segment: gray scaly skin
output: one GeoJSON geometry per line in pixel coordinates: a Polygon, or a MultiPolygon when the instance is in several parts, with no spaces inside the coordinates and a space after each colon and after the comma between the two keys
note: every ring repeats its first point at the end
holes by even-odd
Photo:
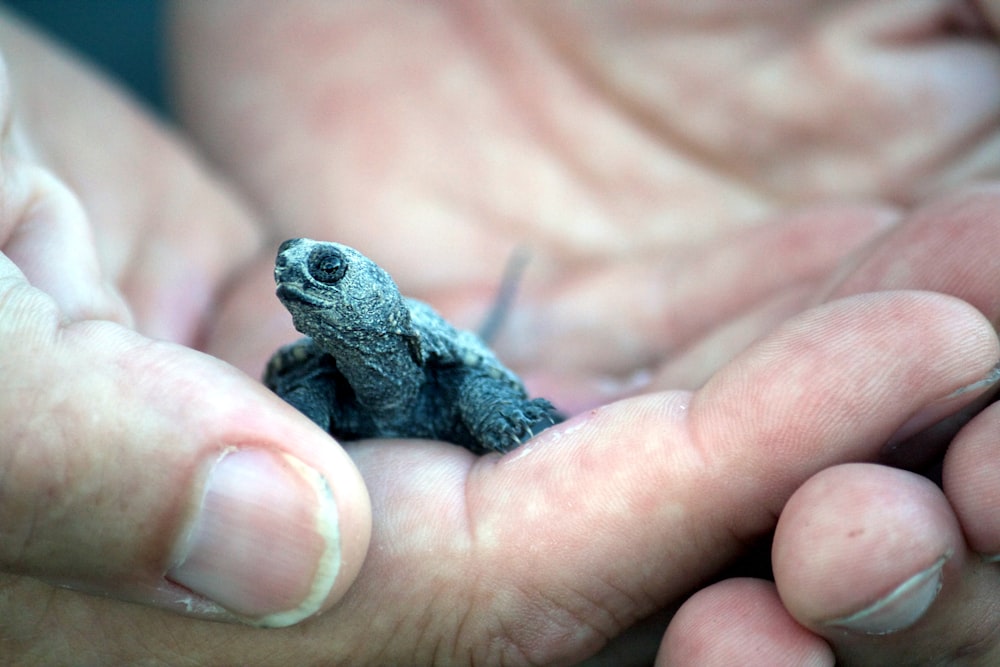
{"type": "Polygon", "coordinates": [[[511,450],[547,426],[562,420],[547,399],[529,398],[519,378],[502,365],[481,339],[471,332],[456,330],[425,303],[403,297],[391,277],[367,257],[345,245],[293,238],[279,246],[275,270],[278,297],[290,312],[296,329],[308,337],[279,349],[269,362],[263,379],[266,385],[333,436],[344,441],[366,438],[424,438],[448,441],[478,452],[511,450]]]}

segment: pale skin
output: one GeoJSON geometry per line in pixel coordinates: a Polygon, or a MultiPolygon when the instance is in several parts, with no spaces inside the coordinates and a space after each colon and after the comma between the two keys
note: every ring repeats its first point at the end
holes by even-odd
{"type": "MultiPolygon", "coordinates": [[[[198,144],[248,196],[241,200],[176,141],[8,22],[0,32],[12,84],[5,94],[0,338],[5,381],[0,389],[1,644],[14,662],[385,663],[573,664],[615,639],[638,647],[626,630],[646,614],[683,607],[652,643],[659,664],[722,665],[760,654],[762,664],[994,664],[1000,573],[977,555],[1000,553],[994,450],[1000,411],[983,408],[959,434],[946,433],[943,492],[914,474],[875,464],[885,443],[927,427],[992,390],[978,385],[1000,358],[994,323],[1000,319],[1000,164],[995,156],[1000,112],[995,2],[973,16],[948,3],[792,3],[770,13],[738,3],[698,4],[710,17],[665,4],[659,17],[561,7],[392,6],[192,2],[176,8],[176,63],[184,121],[198,144]],[[430,301],[459,325],[474,326],[486,310],[505,259],[517,242],[534,253],[499,353],[573,417],[507,457],[481,457],[438,443],[336,445],[253,381],[271,350],[295,337],[268,275],[276,241],[293,235],[338,239],[388,265],[405,292],[430,301]],[[187,618],[160,583],[204,461],[222,446],[247,446],[292,455],[324,474],[337,501],[344,565],[318,616],[291,628],[268,630],[187,618]],[[914,625],[879,637],[834,628],[943,556],[941,592],[914,625]],[[739,578],[700,588],[775,529],[774,583],[739,578]],[[98,597],[42,583],[37,577],[108,592],[98,597]]],[[[891,452],[896,461],[942,457],[919,439],[891,452]]]]}

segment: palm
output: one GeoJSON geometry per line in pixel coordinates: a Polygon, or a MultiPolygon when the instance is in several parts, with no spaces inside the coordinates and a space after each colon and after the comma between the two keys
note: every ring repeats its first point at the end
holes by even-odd
{"type": "MultiPolygon", "coordinates": [[[[270,56],[256,61],[204,57],[218,69],[181,71],[195,96],[203,77],[211,77],[213,107],[191,106],[205,141],[254,192],[280,236],[309,235],[353,244],[387,266],[407,293],[428,299],[463,326],[475,326],[486,310],[504,265],[517,245],[531,252],[521,296],[499,348],[511,363],[575,407],[607,400],[594,387],[663,368],[674,385],[697,385],[750,339],[810,300],[802,287],[815,284],[870,231],[877,209],[806,210],[789,225],[787,208],[832,199],[910,202],[969,168],[978,148],[968,143],[989,112],[983,97],[953,89],[951,69],[974,74],[953,78],[972,88],[991,65],[989,44],[938,40],[933,32],[951,27],[944,10],[883,14],[876,3],[817,18],[812,7],[800,4],[780,21],[722,6],[705,9],[727,32],[718,35],[678,5],[639,16],[615,7],[599,13],[536,7],[538,15],[484,8],[460,19],[446,11],[411,9],[412,17],[379,10],[349,19],[379,35],[379,67],[359,80],[348,65],[370,57],[357,43],[336,38],[348,19],[319,12],[308,48],[279,39],[286,19],[277,11],[240,22],[262,30],[255,44],[270,56]],[[894,41],[895,35],[920,26],[927,30],[915,59],[912,46],[894,41]],[[300,94],[273,95],[268,87],[246,90],[247,76],[276,82],[300,94]],[[459,26],[466,20],[490,25],[488,36],[469,41],[459,26]],[[634,40],[639,25],[669,30],[670,39],[634,40]],[[928,88],[922,73],[928,60],[941,68],[942,78],[928,88]],[[247,142],[277,128],[280,142],[247,142]],[[913,112],[920,94],[919,110],[944,105],[949,114],[913,112]]],[[[201,18],[178,32],[186,52],[229,47],[225,38],[245,40],[201,18]]],[[[232,321],[213,350],[223,355],[261,319],[261,306],[247,298],[247,309],[232,321]]],[[[994,161],[975,165],[981,174],[997,173],[994,161]]]]}
{"type": "MultiPolygon", "coordinates": [[[[311,235],[358,245],[390,269],[407,293],[430,300],[459,324],[474,327],[488,307],[505,262],[519,244],[532,253],[519,301],[499,342],[500,352],[536,386],[572,412],[637,390],[629,380],[649,374],[652,387],[696,388],[754,339],[832,290],[833,268],[894,214],[890,205],[909,203],[947,180],[968,155],[957,150],[981,109],[963,109],[966,126],[946,128],[909,113],[911,61],[900,60],[887,72],[875,56],[892,59],[892,46],[878,46],[890,26],[873,25],[868,42],[841,43],[834,34],[841,25],[810,25],[805,15],[784,34],[752,34],[729,45],[712,34],[691,36],[722,58],[691,63],[688,50],[651,54],[595,32],[572,54],[515,49],[515,61],[495,66],[517,34],[517,23],[489,20],[502,36],[413,64],[411,41],[380,37],[378,44],[405,44],[407,52],[362,82],[341,77],[341,40],[316,38],[323,54],[275,43],[257,73],[295,87],[298,72],[324,83],[304,97],[216,95],[216,108],[198,117],[206,142],[258,195],[282,236],[311,235]],[[279,158],[247,160],[238,137],[282,127],[281,156],[295,155],[294,169],[279,158]],[[681,78],[693,87],[677,108],[651,94],[659,80],[681,78]],[[470,63],[459,88],[439,87],[454,62],[470,63]],[[885,206],[837,205],[788,208],[844,198],[887,202],[885,206]],[[588,48],[601,46],[620,59],[589,60],[588,48]],[[829,69],[815,65],[816,48],[842,66],[829,69]],[[769,41],[761,62],[746,59],[761,41],[769,41]],[[236,99],[257,111],[251,116],[226,105],[236,99]],[[775,100],[774,87],[802,96],[775,100]],[[724,118],[718,109],[754,109],[724,118]],[[635,77],[615,89],[625,68],[635,77]],[[251,118],[245,127],[227,122],[231,117],[251,118]],[[339,62],[319,77],[314,68],[339,62]],[[779,80],[764,79],[775,66],[779,80]]],[[[530,473],[505,479],[503,465],[488,459],[472,464],[461,450],[413,443],[402,447],[361,446],[351,450],[369,485],[378,522],[366,569],[349,598],[329,617],[332,627],[362,627],[385,610],[404,627],[422,627],[429,636],[454,637],[461,630],[472,647],[538,610],[540,618],[577,598],[600,600],[618,621],[584,631],[575,650],[610,634],[684,590],[685,580],[634,578],[618,593],[647,601],[618,607],[604,585],[588,588],[587,560],[620,563],[620,573],[636,571],[649,553],[672,552],[678,526],[664,527],[642,552],[618,553],[613,543],[591,544],[583,495],[611,499],[622,492],[601,480],[618,461],[643,457],[627,445],[590,446],[575,452],[534,452],[519,461],[530,473]],[[544,604],[528,591],[565,590],[565,598],[544,604]],[[497,598],[511,601],[508,617],[489,610],[497,598]],[[590,458],[601,461],[601,478],[580,464],[590,458]],[[548,507],[534,524],[525,507],[548,507]],[[435,553],[433,563],[414,563],[413,555],[435,553]]],[[[243,338],[261,311],[244,298],[247,309],[226,322],[243,338]]],[[[655,488],[691,489],[692,477],[681,467],[655,488]]],[[[928,40],[928,51],[951,67],[954,53],[928,40]]],[[[425,36],[429,43],[448,42],[448,20],[425,36]]],[[[695,444],[680,438],[659,444],[684,453],[695,444]]],[[[738,549],[739,540],[722,544],[716,566],[738,549]]],[[[392,20],[368,17],[379,30],[392,30],[392,20]]],[[[222,332],[216,348],[223,355],[233,339],[222,332]]],[[[421,648],[398,637],[402,656],[421,648]]],[[[867,288],[902,287],[869,277],[867,288]]],[[[568,21],[530,16],[541,24],[566,26],[568,21]]],[[[212,81],[242,81],[226,69],[212,81]]],[[[271,32],[281,17],[260,17],[271,32]]],[[[263,257],[258,274],[266,277],[270,257],[263,257]]],[[[942,100],[962,97],[942,88],[942,100]]]]}
{"type": "MultiPolygon", "coordinates": [[[[979,53],[974,39],[939,45],[934,36],[935,17],[880,16],[878,2],[826,23],[810,23],[813,8],[800,4],[780,17],[710,17],[685,17],[680,3],[663,17],[576,15],[528,16],[494,9],[404,10],[412,15],[355,14],[309,17],[310,40],[284,41],[288,12],[223,4],[186,6],[178,33],[196,66],[181,69],[191,125],[255,200],[268,225],[233,224],[231,207],[212,214],[215,246],[186,243],[183,210],[153,228],[182,265],[198,267],[196,293],[221,295],[221,307],[183,302],[189,327],[169,335],[208,350],[256,375],[273,348],[293,336],[287,316],[269,292],[273,244],[289,236],[332,238],[358,247],[391,270],[405,292],[432,302],[459,325],[475,326],[488,307],[504,264],[517,244],[532,252],[520,299],[499,343],[500,352],[540,390],[572,413],[636,391],[635,378],[653,378],[641,388],[697,388],[723,369],[695,398],[681,392],[646,395],[604,408],[509,457],[476,459],[442,443],[358,444],[350,449],[371,493],[375,517],[373,544],[357,583],[338,608],[300,628],[268,633],[196,623],[61,591],[53,598],[66,607],[129,619],[169,650],[244,651],[327,655],[332,643],[353,662],[462,658],[461,647],[498,647],[541,662],[585,655],[635,619],[674,599],[770,528],[784,498],[808,475],[833,461],[868,457],[900,421],[938,389],[950,347],[930,331],[943,305],[910,308],[913,326],[928,325],[919,342],[886,338],[876,387],[858,381],[878,359],[844,350],[816,349],[803,361],[757,353],[727,365],[746,345],[825,296],[835,267],[890,215],[887,205],[906,204],[961,176],[997,174],[996,161],[978,161],[967,137],[987,121],[977,97],[939,85],[929,95],[950,111],[930,118],[912,114],[911,61],[893,59],[892,22],[930,26],[914,44],[943,68],[970,67],[954,55],[979,53]],[[779,370],[807,368],[848,358],[813,388],[825,401],[781,392],[779,370]],[[847,436],[821,410],[862,411],[877,399],[880,408],[847,436]],[[633,40],[633,29],[651,25],[688,26],[671,42],[633,40]],[[913,366],[929,377],[918,393],[895,396],[882,386],[913,379],[913,366]],[[234,259],[220,240],[236,227],[249,239],[234,259]],[[876,200],[877,206],[821,205],[840,198],[876,200]],[[748,28],[719,34],[699,30],[702,23],[748,28]],[[231,57],[252,42],[258,60],[231,57]],[[805,443],[785,451],[771,452],[774,442],[805,443]],[[255,256],[233,282],[239,258],[255,256]],[[426,57],[413,61],[415,43],[425,46],[426,57]],[[713,56],[691,62],[696,47],[713,56]]],[[[151,313],[141,305],[177,282],[163,262],[117,274],[146,332],[178,313],[178,302],[159,299],[151,313]]],[[[916,254],[905,284],[863,271],[844,291],[927,285],[932,257],[916,254]]],[[[97,220],[133,261],[149,246],[128,243],[112,213],[97,220]]],[[[80,188],[86,203],[124,194],[115,184],[80,188]]],[[[930,224],[886,247],[893,254],[934,234],[930,224]]],[[[88,182],[68,155],[60,165],[74,183],[88,182]]],[[[795,327],[781,339],[824,347],[795,327]]],[[[977,230],[978,247],[996,247],[996,236],[977,230]]],[[[951,290],[996,316],[964,291],[965,281],[951,290]]]]}

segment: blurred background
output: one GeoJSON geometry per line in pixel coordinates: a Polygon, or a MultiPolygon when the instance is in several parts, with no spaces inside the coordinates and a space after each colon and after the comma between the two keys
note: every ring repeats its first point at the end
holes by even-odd
{"type": "Polygon", "coordinates": [[[160,0],[3,0],[2,6],[10,9],[55,39],[83,54],[107,74],[130,89],[163,117],[170,116],[163,74],[163,26],[164,2],[160,0]]]}

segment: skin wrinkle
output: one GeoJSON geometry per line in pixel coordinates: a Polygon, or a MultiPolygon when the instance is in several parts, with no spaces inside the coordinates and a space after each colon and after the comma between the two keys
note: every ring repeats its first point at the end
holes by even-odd
{"type": "MultiPolygon", "coordinates": [[[[581,97],[594,104],[595,114],[603,120],[614,118],[608,112],[608,106],[598,90],[588,87],[570,61],[549,57],[558,53],[545,40],[538,37],[542,32],[537,24],[514,19],[518,33],[527,37],[532,54],[525,59],[535,63],[544,63],[550,78],[543,87],[535,79],[543,78],[534,68],[518,61],[513,67],[507,67],[503,59],[519,59],[524,57],[524,50],[507,48],[502,44],[487,44],[482,53],[493,62],[494,72],[513,71],[521,76],[513,77],[495,76],[512,93],[513,107],[519,110],[526,124],[530,139],[537,145],[547,148],[546,154],[572,156],[576,159],[563,160],[558,165],[582,196],[590,192],[600,192],[599,185],[608,174],[601,173],[601,167],[579,151],[578,138],[567,126],[567,119],[555,117],[541,112],[545,108],[530,104],[529,100],[541,90],[554,97],[561,94],[553,89],[553,80],[559,82],[558,90],[569,90],[572,97],[581,97]]],[[[632,245],[626,236],[615,233],[613,228],[606,226],[601,230],[600,241],[588,254],[619,256],[626,254],[632,245]]],[[[542,245],[549,248],[564,242],[568,237],[559,229],[552,229],[549,237],[539,239],[542,245]]],[[[606,220],[613,218],[603,201],[595,200],[590,202],[590,208],[600,212],[600,217],[606,220]]],[[[479,34],[490,34],[489,30],[478,30],[479,34]]]]}
{"type": "Polygon", "coordinates": [[[527,655],[522,649],[509,640],[512,635],[507,623],[503,617],[497,620],[499,632],[484,641],[485,649],[485,658],[480,661],[473,655],[474,664],[488,666],[494,664],[505,665],[526,665],[531,664],[527,655]]]}
{"type": "MultiPolygon", "coordinates": [[[[663,148],[664,156],[668,155],[674,159],[687,158],[690,163],[699,165],[704,173],[711,173],[716,180],[720,179],[731,188],[740,191],[747,199],[758,201],[758,211],[769,210],[777,201],[775,194],[764,191],[763,184],[750,181],[745,173],[741,173],[714,151],[669,122],[664,114],[650,110],[640,97],[612,78],[602,75],[597,64],[573,53],[575,48],[579,50],[574,40],[560,39],[561,31],[553,29],[549,31],[550,38],[568,55],[563,58],[576,62],[579,75],[587,80],[590,87],[599,91],[602,99],[615,101],[614,107],[616,112],[629,119],[638,130],[655,139],[654,143],[663,148]]],[[[760,40],[761,44],[772,50],[778,49],[770,40],[760,40]]],[[[675,85],[683,85],[683,80],[676,74],[673,78],[675,85]]]]}
{"type": "MultiPolygon", "coordinates": [[[[478,628],[482,625],[482,620],[490,617],[487,613],[478,612],[476,608],[475,593],[460,595],[458,599],[443,603],[455,613],[448,623],[455,627],[452,641],[448,642],[450,651],[449,656],[453,661],[460,656],[466,658],[475,654],[477,641],[469,639],[477,637],[478,628]]],[[[454,576],[454,581],[449,581],[440,588],[434,599],[448,600],[458,588],[454,582],[462,582],[468,591],[484,591],[488,590],[482,585],[483,574],[479,567],[466,568],[464,575],[454,576]]],[[[471,557],[468,561],[482,563],[482,559],[471,557]]],[[[485,609],[490,609],[486,604],[485,609]]]]}
{"type": "Polygon", "coordinates": [[[627,628],[642,616],[642,610],[652,610],[654,607],[640,604],[637,598],[629,595],[622,589],[613,585],[606,579],[602,578],[598,582],[594,592],[589,596],[581,589],[574,590],[575,598],[582,600],[590,609],[582,615],[596,619],[588,623],[596,630],[597,626],[601,626],[599,631],[607,642],[627,628]],[[613,596],[623,600],[624,604],[612,601],[613,596]]]}
{"type": "MultiPolygon", "coordinates": [[[[467,655],[474,659],[478,650],[477,646],[483,620],[490,618],[489,611],[491,607],[493,591],[489,583],[486,571],[480,567],[467,568],[465,575],[456,578],[473,593],[466,603],[466,596],[462,596],[463,604],[454,635],[452,649],[452,656],[467,655]]],[[[468,561],[474,563],[488,562],[485,554],[478,553],[475,540],[471,540],[468,552],[468,561]]]]}
{"type": "MultiPolygon", "coordinates": [[[[486,617],[475,612],[475,601],[465,602],[466,596],[462,596],[461,610],[456,614],[457,618],[452,640],[447,642],[447,633],[441,633],[433,654],[437,656],[439,650],[444,651],[445,644],[449,644],[447,655],[453,663],[459,657],[471,658],[476,655],[477,641],[469,641],[470,637],[475,638],[477,634],[475,628],[480,625],[480,619],[486,617]]],[[[480,570],[473,567],[471,573],[468,577],[457,577],[463,584],[467,581],[471,582],[467,589],[474,591],[484,590],[481,585],[482,578],[480,570]]],[[[454,589],[450,585],[441,589],[434,599],[446,599],[452,594],[454,589]]],[[[450,605],[453,611],[456,606],[453,601],[450,605]]],[[[434,660],[429,664],[441,664],[434,660]]]]}
{"type": "MultiPolygon", "coordinates": [[[[575,650],[582,655],[595,652],[608,643],[611,636],[605,629],[598,627],[595,616],[603,616],[607,614],[601,608],[581,593],[564,588],[557,592],[548,592],[540,588],[532,594],[522,590],[521,594],[527,600],[541,601],[529,603],[532,610],[529,614],[533,618],[537,618],[544,628],[557,628],[553,630],[545,629],[538,635],[557,638],[580,647],[575,650]],[[568,599],[557,599],[558,593],[560,598],[568,595],[568,599]]],[[[524,652],[528,655],[537,655],[536,664],[543,665],[550,664],[553,658],[548,654],[559,655],[565,654],[566,649],[550,639],[533,650],[528,649],[525,644],[524,652]]]]}
{"type": "MultiPolygon", "coordinates": [[[[476,638],[472,650],[468,655],[473,662],[486,665],[506,662],[506,657],[511,650],[521,652],[516,643],[516,630],[508,626],[504,619],[492,617],[489,612],[497,603],[496,597],[498,593],[502,595],[504,603],[513,594],[509,591],[496,591],[489,582],[485,585],[479,583],[485,579],[479,574],[477,585],[473,587],[474,599],[470,602],[455,642],[469,646],[468,642],[469,638],[476,638]]],[[[522,665],[526,658],[521,658],[522,665]]]]}
{"type": "Polygon", "coordinates": [[[430,595],[430,604],[425,607],[414,609],[417,613],[411,618],[410,629],[413,634],[415,647],[412,659],[418,663],[423,663],[426,655],[433,655],[440,643],[440,635],[435,640],[435,633],[427,631],[435,626],[438,620],[429,610],[434,606],[434,601],[438,599],[442,593],[440,587],[430,584],[436,591],[430,595]]]}
{"type": "MultiPolygon", "coordinates": [[[[568,73],[550,65],[544,58],[537,58],[537,52],[546,50],[546,46],[517,14],[495,5],[464,4],[455,6],[460,12],[457,21],[466,29],[464,38],[469,50],[490,71],[490,80],[493,86],[512,93],[512,102],[506,102],[506,108],[520,121],[517,127],[539,146],[555,146],[558,134],[556,126],[540,115],[530,114],[533,105],[524,103],[539,90],[529,82],[519,78],[511,81],[510,72],[539,74],[520,64],[522,60],[545,63],[546,72],[562,82],[568,73]]],[[[518,238],[534,235],[528,233],[538,221],[522,216],[508,218],[505,225],[506,238],[518,238]]],[[[553,226],[544,238],[534,241],[540,247],[549,248],[565,243],[567,236],[553,226]]],[[[585,182],[584,174],[579,168],[571,171],[576,183],[585,182]]],[[[557,167],[574,167],[576,163],[561,163],[557,167]]],[[[550,81],[545,94],[553,94],[550,81]]],[[[577,188],[581,192],[586,192],[588,188],[577,188]]],[[[604,239],[614,238],[606,233],[604,239]]]]}
{"type": "MultiPolygon", "coordinates": [[[[993,620],[987,615],[970,618],[971,627],[967,627],[968,637],[964,642],[953,650],[950,659],[965,659],[986,658],[990,656],[1000,642],[1000,622],[993,620]]],[[[949,660],[946,656],[943,660],[949,660]]]]}
{"type": "MultiPolygon", "coordinates": [[[[911,154],[895,156],[896,169],[887,171],[887,176],[891,179],[886,186],[894,191],[914,191],[912,183],[923,183],[914,190],[918,192],[929,193],[939,190],[948,173],[958,168],[952,164],[962,153],[972,153],[971,149],[980,141],[987,125],[995,121],[987,109],[980,123],[971,123],[959,113],[959,119],[967,126],[962,134],[952,137],[941,150],[925,155],[911,154]]],[[[892,47],[905,52],[922,39],[929,39],[941,30],[942,25],[963,25],[963,29],[957,33],[968,40],[975,32],[975,28],[966,22],[956,22],[956,2],[946,3],[931,3],[938,9],[936,14],[913,16],[911,20],[921,19],[912,25],[897,26],[894,32],[885,32],[885,25],[881,35],[873,35],[875,44],[892,47]]],[[[912,94],[924,97],[912,103],[911,108],[934,117],[928,119],[935,127],[942,126],[942,132],[950,137],[954,130],[947,122],[955,116],[955,110],[942,105],[945,101],[924,92],[918,91],[912,94]]],[[[972,58],[982,53],[988,53],[989,45],[983,41],[973,44],[967,41],[965,57],[972,58]]],[[[899,201],[912,202],[915,198],[903,196],[899,201]]],[[[926,76],[933,76],[938,73],[934,70],[929,70],[926,76]]],[[[941,43],[948,39],[947,33],[943,33],[941,43]]],[[[877,99],[877,91],[867,98],[877,99]]],[[[886,108],[885,115],[892,114],[891,108],[886,108]]]]}
{"type": "MultiPolygon", "coordinates": [[[[606,76],[601,76],[596,67],[578,53],[573,40],[561,39],[562,31],[555,28],[555,24],[539,19],[535,20],[535,29],[546,34],[551,45],[550,52],[559,54],[561,62],[570,63],[565,70],[573,72],[577,79],[595,93],[594,97],[605,101],[607,107],[632,125],[637,133],[652,138],[654,143],[660,147],[663,155],[675,158],[686,158],[689,162],[700,166],[704,173],[710,173],[729,187],[740,191],[748,199],[757,201],[761,211],[773,207],[777,200],[775,193],[767,193],[761,184],[754,184],[733,168],[723,158],[716,158],[712,152],[669,123],[666,117],[661,113],[651,111],[636,97],[628,94],[625,89],[606,76]]],[[[628,252],[650,252],[646,247],[633,247],[628,252]]]]}
{"type": "MultiPolygon", "coordinates": [[[[475,488],[481,486],[484,477],[489,477],[496,467],[500,457],[495,455],[487,455],[470,460],[470,474],[465,477],[463,484],[466,524],[463,531],[468,539],[468,562],[473,563],[484,563],[497,543],[492,537],[485,539],[480,530],[489,523],[477,517],[481,516],[479,496],[484,492],[475,488]]],[[[458,580],[471,583],[467,589],[475,592],[460,620],[455,633],[455,655],[459,655],[456,648],[467,645],[468,638],[477,636],[477,627],[481,625],[480,618],[488,618],[488,611],[492,605],[493,589],[486,576],[488,572],[480,567],[472,567],[458,580]],[[488,610],[483,614],[476,609],[488,610]]],[[[491,646],[498,642],[507,647],[514,646],[506,628],[501,620],[498,634],[485,644],[491,646]]],[[[481,664],[488,665],[496,662],[487,654],[481,664]]],[[[478,664],[475,647],[470,655],[474,665],[478,664]]]]}
{"type": "MultiPolygon", "coordinates": [[[[567,59],[549,59],[536,55],[530,60],[535,66],[497,62],[493,71],[503,71],[506,77],[500,77],[501,84],[512,89],[514,98],[527,100],[537,94],[537,87],[523,77],[512,77],[511,72],[518,74],[528,72],[535,76],[538,62],[549,68],[551,77],[565,83],[563,96],[581,97],[585,100],[578,104],[567,104],[574,109],[574,114],[558,118],[538,113],[534,116],[526,116],[527,110],[536,109],[538,105],[523,103],[512,106],[526,120],[528,129],[536,144],[550,147],[549,154],[572,156],[559,163],[562,169],[568,170],[579,198],[586,197],[588,192],[601,192],[608,179],[620,180],[622,171],[631,167],[629,163],[616,163],[616,169],[611,171],[603,164],[595,164],[593,156],[581,150],[577,137],[568,131],[566,126],[576,127],[579,122],[575,117],[578,109],[586,109],[602,131],[623,132],[634,140],[642,137],[646,130],[617,113],[613,114],[608,94],[587,77],[581,77],[579,70],[569,66],[554,68],[549,61],[572,63],[567,59]]],[[[636,243],[627,236],[606,230],[599,237],[599,242],[587,248],[574,247],[573,252],[578,262],[587,261],[586,257],[600,250],[600,256],[647,255],[651,252],[648,243],[636,243]]],[[[630,214],[614,213],[608,207],[610,203],[595,199],[591,204],[593,209],[601,212],[601,219],[630,219],[630,214]]],[[[484,57],[497,61],[499,54],[508,59],[521,52],[498,45],[493,49],[489,43],[482,50],[484,57]]],[[[652,159],[644,161],[645,169],[657,171],[651,164],[663,164],[663,159],[652,159]]],[[[645,180],[648,176],[644,173],[632,181],[645,180]]],[[[666,153],[657,150],[657,158],[667,157],[666,153]]],[[[535,39],[531,44],[538,50],[540,40],[535,39]]],[[[536,24],[534,32],[540,32],[536,24]]],[[[555,110],[563,108],[556,104],[555,110]]],[[[544,89],[550,91],[548,84],[544,89]]]]}
{"type": "MultiPolygon", "coordinates": [[[[934,173],[947,173],[951,171],[963,171],[959,168],[963,163],[971,163],[974,171],[977,158],[975,147],[980,146],[987,150],[995,149],[1000,143],[1000,131],[996,128],[996,120],[987,116],[983,118],[982,123],[978,126],[970,127],[963,137],[954,142],[949,150],[942,151],[940,155],[930,157],[922,164],[914,163],[915,172],[934,173]],[[961,160],[963,156],[968,156],[965,160],[961,160]]],[[[922,179],[927,183],[921,190],[932,193],[952,183],[942,181],[942,177],[938,176],[935,180],[922,179]]],[[[946,179],[950,181],[955,179],[946,179]]]]}

